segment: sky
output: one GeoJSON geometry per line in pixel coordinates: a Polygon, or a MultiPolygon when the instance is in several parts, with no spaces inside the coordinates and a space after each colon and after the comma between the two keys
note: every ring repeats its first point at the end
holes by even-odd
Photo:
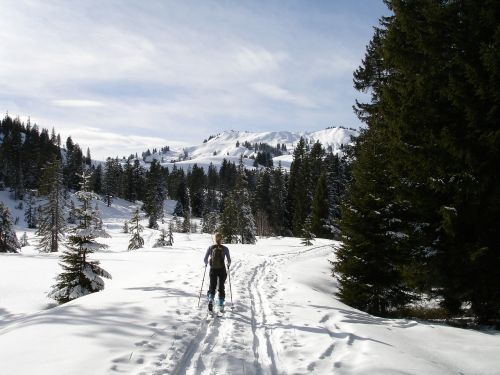
{"type": "Polygon", "coordinates": [[[381,0],[328,0],[178,1],[78,0],[72,1],[0,0],[0,110],[49,129],[55,128],[65,141],[68,135],[85,150],[89,146],[93,158],[104,160],[108,156],[121,156],[163,146],[195,145],[212,135],[226,130],[255,131],[315,131],[331,126],[361,127],[352,109],[356,98],[363,99],[365,95],[354,91],[351,74],[360,64],[379,18],[389,13],[381,0]]]}

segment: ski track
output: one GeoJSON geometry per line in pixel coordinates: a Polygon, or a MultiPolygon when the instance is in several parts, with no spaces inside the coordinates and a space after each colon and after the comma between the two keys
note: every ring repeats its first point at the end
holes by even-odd
{"type": "MultiPolygon", "coordinates": [[[[229,282],[226,282],[226,311],[222,317],[214,317],[207,321],[207,315],[204,311],[204,300],[201,308],[191,315],[193,327],[187,331],[192,334],[176,342],[172,342],[166,353],[159,353],[155,370],[148,372],[157,375],[205,375],[228,374],[263,375],[281,375],[287,372],[281,365],[280,354],[288,348],[295,349],[301,346],[296,336],[283,327],[290,325],[290,321],[282,311],[283,301],[278,286],[282,277],[278,271],[280,266],[295,258],[318,251],[324,251],[331,246],[320,246],[295,252],[287,252],[264,256],[256,255],[244,260],[235,261],[230,269],[233,295],[236,304],[232,305],[229,282]],[[242,276],[234,279],[234,275],[242,276]],[[282,328],[275,332],[277,327],[282,328]]],[[[330,343],[319,360],[329,359],[335,347],[333,343],[330,343]]],[[[314,362],[309,364],[306,372],[312,371],[316,366],[314,362]]]]}

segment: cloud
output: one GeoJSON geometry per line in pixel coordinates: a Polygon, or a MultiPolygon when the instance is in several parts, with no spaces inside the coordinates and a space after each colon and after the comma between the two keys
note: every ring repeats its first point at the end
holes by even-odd
{"type": "Polygon", "coordinates": [[[289,91],[278,86],[268,83],[258,82],[250,85],[251,88],[257,92],[269,98],[280,101],[296,105],[303,108],[317,108],[316,104],[311,100],[304,96],[293,94],[289,91]]]}
{"type": "Polygon", "coordinates": [[[254,48],[246,47],[241,47],[236,54],[236,59],[243,70],[247,72],[271,72],[279,69],[282,62],[286,61],[287,55],[283,52],[279,52],[273,53],[261,47],[254,48]]]}
{"type": "Polygon", "coordinates": [[[99,107],[104,106],[104,103],[98,101],[92,100],[69,99],[68,99],[62,99],[58,100],[53,100],[52,103],[57,106],[64,107],[78,107],[82,108],[93,107],[99,107]]]}
{"type": "Polygon", "coordinates": [[[136,152],[140,154],[147,149],[158,148],[168,145],[172,147],[187,146],[184,142],[179,142],[163,138],[132,135],[127,135],[111,132],[103,132],[100,128],[83,127],[67,128],[63,127],[61,130],[65,138],[70,135],[75,143],[76,142],[85,150],[88,144],[92,144],[91,150],[92,158],[96,160],[104,160],[108,157],[118,157],[127,156],[136,152]]]}

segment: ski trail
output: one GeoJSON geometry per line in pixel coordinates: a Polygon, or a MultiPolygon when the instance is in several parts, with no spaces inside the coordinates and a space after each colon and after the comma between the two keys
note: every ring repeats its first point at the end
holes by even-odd
{"type": "Polygon", "coordinates": [[[279,354],[282,349],[281,333],[275,334],[274,330],[283,322],[282,301],[278,287],[281,276],[278,271],[278,265],[298,255],[297,253],[287,253],[277,257],[264,257],[257,255],[234,262],[230,270],[235,303],[233,312],[230,302],[230,286],[226,282],[226,312],[223,317],[216,317],[211,321],[201,320],[198,330],[189,342],[182,348],[178,348],[183,353],[176,363],[172,363],[173,371],[162,372],[179,375],[240,374],[253,375],[280,375],[285,373],[281,364],[279,354]]]}
{"type": "MultiPolygon", "coordinates": [[[[167,373],[176,374],[189,375],[208,374],[212,373],[221,366],[225,366],[224,361],[219,359],[228,351],[233,349],[232,344],[227,342],[229,337],[231,337],[234,329],[232,321],[225,316],[221,317],[214,316],[210,321],[206,321],[208,316],[201,315],[201,320],[197,334],[191,340],[184,351],[184,353],[177,363],[172,371],[167,373]],[[221,347],[226,349],[221,352],[221,347]]],[[[241,266],[240,261],[236,261],[232,267],[231,272],[237,271],[241,266]]],[[[227,286],[226,298],[229,297],[229,285],[225,285],[227,286]]],[[[217,370],[216,373],[224,373],[217,370]]],[[[229,311],[224,314],[230,314],[229,311]]]]}
{"type": "Polygon", "coordinates": [[[268,316],[270,313],[270,305],[264,290],[268,288],[266,283],[269,279],[267,275],[269,272],[269,265],[267,260],[254,268],[252,276],[248,282],[248,288],[250,292],[251,308],[251,322],[253,337],[253,343],[252,347],[255,359],[254,361],[255,369],[257,374],[268,373],[274,375],[278,374],[276,355],[273,348],[271,337],[272,333],[271,329],[267,326],[268,322],[268,316]]]}

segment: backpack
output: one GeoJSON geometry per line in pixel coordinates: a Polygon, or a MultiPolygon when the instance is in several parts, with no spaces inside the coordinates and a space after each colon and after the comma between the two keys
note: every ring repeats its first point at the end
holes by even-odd
{"type": "Polygon", "coordinates": [[[216,245],[212,246],[212,251],[211,255],[210,266],[213,268],[225,268],[224,259],[224,249],[219,245],[216,245]]]}

